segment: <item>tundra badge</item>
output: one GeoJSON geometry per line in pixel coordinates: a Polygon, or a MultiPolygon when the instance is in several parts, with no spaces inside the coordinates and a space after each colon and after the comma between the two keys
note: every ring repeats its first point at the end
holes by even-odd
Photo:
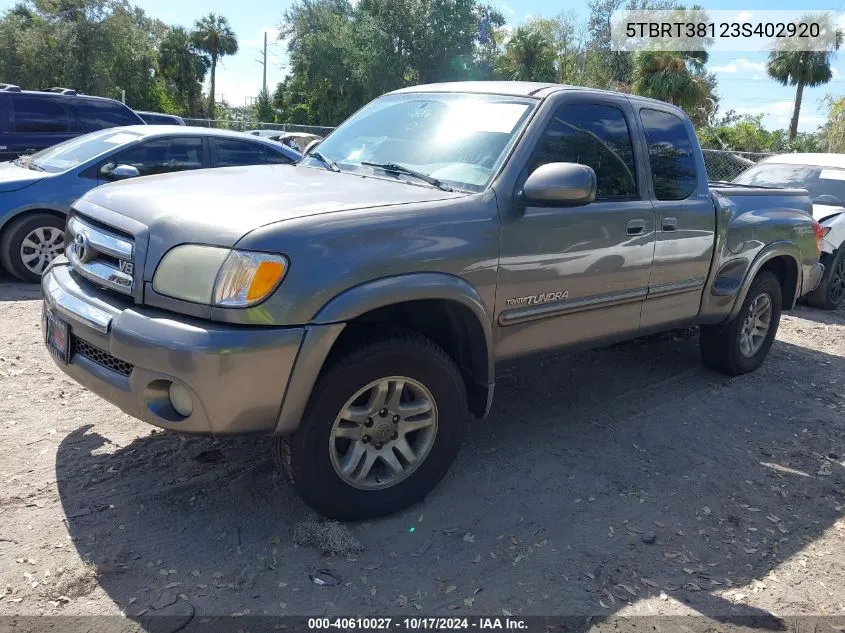
{"type": "Polygon", "coordinates": [[[564,300],[568,298],[568,291],[550,291],[552,292],[543,293],[536,295],[506,299],[506,306],[527,305],[531,305],[553,301],[564,300]]]}

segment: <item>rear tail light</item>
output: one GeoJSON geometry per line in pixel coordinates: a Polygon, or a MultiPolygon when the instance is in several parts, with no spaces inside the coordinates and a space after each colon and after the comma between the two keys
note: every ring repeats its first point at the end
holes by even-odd
{"type": "Polygon", "coordinates": [[[822,250],[822,245],[821,243],[823,239],[828,233],[831,227],[822,227],[818,222],[814,221],[813,224],[814,235],[816,242],[817,249],[821,254],[822,250]]]}

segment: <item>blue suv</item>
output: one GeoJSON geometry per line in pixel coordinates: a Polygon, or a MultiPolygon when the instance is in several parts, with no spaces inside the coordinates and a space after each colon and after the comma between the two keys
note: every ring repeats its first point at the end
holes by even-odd
{"type": "Polygon", "coordinates": [[[145,124],[143,120],[123,103],[110,99],[78,94],[73,90],[65,88],[54,88],[43,91],[30,91],[11,84],[0,84],[0,161],[12,160],[23,154],[30,154],[83,134],[110,127],[145,124]]]}

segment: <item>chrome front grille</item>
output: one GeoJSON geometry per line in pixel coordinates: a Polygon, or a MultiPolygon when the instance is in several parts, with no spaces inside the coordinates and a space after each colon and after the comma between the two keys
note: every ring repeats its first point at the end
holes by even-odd
{"type": "Polygon", "coordinates": [[[97,226],[95,223],[86,221],[78,215],[73,215],[68,222],[68,236],[66,255],[75,271],[90,281],[103,287],[131,296],[134,290],[134,240],[130,238],[97,226]]]}

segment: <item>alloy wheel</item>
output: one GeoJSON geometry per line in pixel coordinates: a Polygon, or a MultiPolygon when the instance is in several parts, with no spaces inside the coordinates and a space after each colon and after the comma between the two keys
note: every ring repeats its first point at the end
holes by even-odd
{"type": "Polygon", "coordinates": [[[829,287],[829,301],[835,306],[839,305],[845,297],[845,255],[841,255],[831,273],[831,277],[829,287]]]}
{"type": "Polygon", "coordinates": [[[761,293],[752,301],[746,314],[746,318],[740,332],[740,350],[745,357],[752,357],[761,349],[771,326],[772,314],[772,299],[767,293],[761,293]]]}
{"type": "Polygon", "coordinates": [[[329,447],[332,464],[337,474],[348,484],[356,488],[370,490],[383,489],[396,485],[417,470],[428,455],[435,441],[438,417],[436,404],[430,391],[418,381],[403,376],[392,376],[374,381],[357,391],[346,403],[334,421],[330,434],[329,447]]]}
{"type": "Polygon", "coordinates": [[[31,272],[37,275],[41,275],[52,260],[57,256],[63,253],[65,248],[64,231],[53,226],[42,226],[34,229],[25,236],[21,243],[20,250],[20,255],[23,265],[31,272]]]}

